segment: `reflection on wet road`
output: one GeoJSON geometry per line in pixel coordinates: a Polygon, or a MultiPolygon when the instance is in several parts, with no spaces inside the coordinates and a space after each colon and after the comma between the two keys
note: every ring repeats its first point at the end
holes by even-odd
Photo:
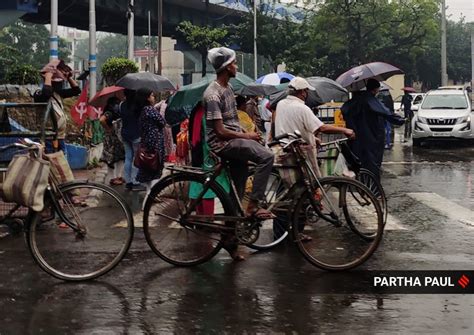
{"type": "MultiPolygon", "coordinates": [[[[33,262],[20,237],[0,239],[0,334],[147,334],[170,333],[186,334],[259,333],[303,334],[320,333],[441,333],[470,334],[474,333],[474,295],[389,295],[337,294],[339,288],[351,280],[350,274],[335,280],[333,275],[315,268],[305,261],[291,243],[269,252],[251,254],[245,262],[233,263],[224,251],[205,265],[193,268],[177,268],[163,262],[150,251],[144,240],[141,228],[137,228],[135,240],[127,258],[113,271],[96,282],[80,284],[63,284],[42,273],[33,262]],[[324,290],[335,294],[320,294],[324,290]]],[[[453,270],[474,269],[474,227],[462,221],[474,220],[468,215],[474,211],[473,163],[474,151],[472,146],[431,142],[429,147],[412,149],[410,144],[397,143],[393,151],[386,153],[383,183],[389,198],[390,217],[393,222],[378,251],[361,269],[394,270],[453,270]]]]}

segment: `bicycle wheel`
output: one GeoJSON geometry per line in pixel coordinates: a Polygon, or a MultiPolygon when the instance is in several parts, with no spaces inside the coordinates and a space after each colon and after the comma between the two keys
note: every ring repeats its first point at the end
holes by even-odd
{"type": "MultiPolygon", "coordinates": [[[[285,190],[283,182],[278,172],[272,172],[268,181],[263,202],[263,206],[269,209],[276,215],[276,219],[262,221],[260,224],[260,230],[258,239],[253,243],[246,246],[256,250],[267,250],[281,243],[289,235],[289,231],[291,219],[289,213],[290,205],[291,204],[280,199],[281,195],[285,190]]],[[[249,186],[244,199],[244,204],[247,200],[251,189],[249,186]]],[[[250,187],[253,180],[253,175],[250,175],[247,182],[250,187]]]]}
{"type": "Polygon", "coordinates": [[[34,213],[30,223],[27,238],[28,245],[33,257],[42,269],[53,276],[63,280],[78,281],[91,279],[101,276],[115,267],[126,254],[132,241],[134,228],[132,212],[127,204],[119,194],[108,186],[91,182],[73,182],[59,185],[56,195],[49,193],[45,198],[45,209],[40,213],[34,213]],[[51,216],[51,210],[56,214],[51,216]]]}
{"type": "Polygon", "coordinates": [[[345,270],[353,268],[365,262],[375,251],[382,237],[383,229],[383,217],[379,202],[366,186],[355,180],[343,177],[328,177],[319,179],[321,186],[318,192],[319,201],[313,201],[314,196],[307,192],[298,200],[293,218],[293,227],[294,237],[300,250],[308,261],[314,265],[326,270],[345,270]],[[364,238],[360,234],[355,233],[351,225],[357,225],[358,229],[366,234],[374,234],[373,238],[369,240],[364,238]],[[307,237],[303,239],[299,238],[303,234],[307,237]],[[317,214],[324,213],[323,217],[317,214]]]}
{"type": "Polygon", "coordinates": [[[379,202],[381,206],[383,213],[384,221],[384,225],[386,224],[388,212],[388,208],[387,199],[383,188],[380,182],[374,174],[370,171],[361,167],[360,172],[356,175],[356,179],[366,186],[375,195],[379,202]]]}
{"type": "MultiPolygon", "coordinates": [[[[235,213],[234,208],[227,194],[215,183],[211,184],[210,190],[205,194],[204,198],[199,201],[191,215],[208,215],[207,219],[203,217],[201,224],[194,224],[183,217],[183,215],[193,200],[190,195],[197,197],[202,190],[205,178],[201,176],[184,173],[177,173],[163,179],[153,187],[145,203],[143,219],[143,227],[146,239],[151,249],[162,259],[177,266],[191,266],[205,262],[219,252],[225,239],[219,226],[213,226],[209,216],[225,215],[229,216],[235,213]]],[[[234,230],[230,231],[233,235],[234,230]]]]}

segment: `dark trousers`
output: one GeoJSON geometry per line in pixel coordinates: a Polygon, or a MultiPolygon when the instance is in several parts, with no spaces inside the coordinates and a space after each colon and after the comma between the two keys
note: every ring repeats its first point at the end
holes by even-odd
{"type": "Polygon", "coordinates": [[[231,139],[225,147],[218,152],[218,155],[229,162],[231,176],[235,184],[238,195],[242,200],[245,191],[245,187],[248,174],[248,161],[255,163],[257,165],[255,171],[253,183],[253,188],[249,199],[258,201],[264,198],[267,183],[272,170],[274,156],[272,152],[257,142],[252,140],[242,139],[231,139]]]}

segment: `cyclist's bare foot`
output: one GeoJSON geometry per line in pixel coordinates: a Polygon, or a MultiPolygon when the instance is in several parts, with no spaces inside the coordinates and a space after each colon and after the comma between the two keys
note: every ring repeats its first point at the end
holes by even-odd
{"type": "Polygon", "coordinates": [[[229,254],[234,261],[244,261],[245,259],[245,257],[243,253],[238,246],[239,245],[234,245],[230,246],[223,247],[229,254]]]}

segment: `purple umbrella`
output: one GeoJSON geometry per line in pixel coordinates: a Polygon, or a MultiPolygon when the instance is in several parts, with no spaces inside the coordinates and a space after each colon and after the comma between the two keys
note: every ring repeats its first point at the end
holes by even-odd
{"type": "Polygon", "coordinates": [[[336,80],[342,86],[346,88],[350,91],[358,91],[366,86],[367,79],[372,78],[382,81],[387,79],[394,75],[399,74],[403,74],[404,72],[398,68],[392,65],[386,63],[380,62],[371,62],[373,63],[364,64],[353,68],[340,75],[336,80]]]}

